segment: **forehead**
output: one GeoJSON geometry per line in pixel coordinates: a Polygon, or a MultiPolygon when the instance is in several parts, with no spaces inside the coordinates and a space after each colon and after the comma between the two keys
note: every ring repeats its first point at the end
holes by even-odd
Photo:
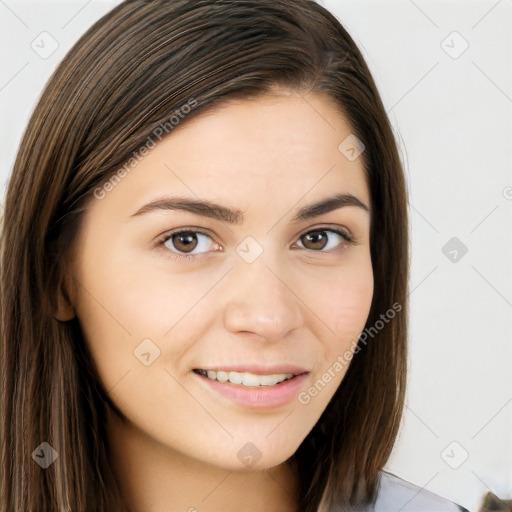
{"type": "Polygon", "coordinates": [[[108,209],[110,213],[126,216],[132,214],[137,207],[164,193],[220,199],[225,203],[245,209],[250,204],[290,204],[333,193],[353,193],[368,205],[369,201],[362,158],[350,161],[338,147],[352,132],[352,128],[331,99],[324,95],[313,94],[307,95],[284,93],[261,96],[255,99],[227,101],[219,108],[182,122],[181,126],[160,142],[130,170],[98,206],[98,210],[108,209]]]}

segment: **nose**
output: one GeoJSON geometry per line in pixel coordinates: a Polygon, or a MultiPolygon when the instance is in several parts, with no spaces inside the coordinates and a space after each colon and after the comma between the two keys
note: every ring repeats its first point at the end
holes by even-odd
{"type": "Polygon", "coordinates": [[[267,266],[268,260],[262,257],[250,264],[243,263],[232,274],[229,284],[229,299],[224,309],[224,326],[229,332],[238,333],[242,332],[257,335],[265,341],[272,342],[282,340],[292,331],[299,328],[303,325],[303,315],[301,311],[301,302],[293,290],[293,286],[286,282],[286,272],[278,270],[274,264],[271,268],[267,266]]]}

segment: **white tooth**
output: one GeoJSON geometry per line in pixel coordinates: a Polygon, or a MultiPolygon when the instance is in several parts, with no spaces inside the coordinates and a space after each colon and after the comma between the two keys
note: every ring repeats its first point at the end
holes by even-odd
{"type": "Polygon", "coordinates": [[[232,372],[206,370],[208,379],[216,380],[220,382],[229,382],[240,385],[241,384],[249,387],[272,386],[277,384],[285,380],[292,378],[294,374],[280,374],[262,375],[246,372],[242,372],[230,371],[232,372]]]}
{"type": "Polygon", "coordinates": [[[264,375],[260,376],[260,384],[262,385],[271,386],[277,384],[280,380],[278,375],[276,374],[272,374],[274,375],[264,375]]]}
{"type": "Polygon", "coordinates": [[[232,371],[230,372],[229,373],[229,381],[234,384],[241,384],[243,380],[243,374],[238,372],[232,371]]]}
{"type": "Polygon", "coordinates": [[[244,372],[243,377],[243,382],[242,380],[243,385],[248,386],[259,386],[260,384],[261,377],[258,376],[247,372],[244,372]]]}
{"type": "Polygon", "coordinates": [[[261,376],[260,381],[262,386],[263,385],[274,385],[290,378],[293,377],[293,374],[273,374],[275,375],[265,376],[261,376]],[[265,384],[265,377],[271,377],[275,379],[276,381],[268,379],[269,384],[265,384]]]}
{"type": "Polygon", "coordinates": [[[226,372],[222,371],[217,371],[216,373],[216,377],[219,382],[226,382],[228,379],[228,375],[226,372]]]}

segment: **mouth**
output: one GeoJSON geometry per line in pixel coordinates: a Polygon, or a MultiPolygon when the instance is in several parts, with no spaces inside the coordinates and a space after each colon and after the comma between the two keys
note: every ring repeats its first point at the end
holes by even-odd
{"type": "Polygon", "coordinates": [[[244,387],[258,387],[275,386],[291,379],[301,374],[287,373],[259,374],[243,371],[203,370],[205,369],[193,369],[194,372],[210,380],[224,383],[228,382],[232,384],[244,387]]]}
{"type": "Polygon", "coordinates": [[[292,402],[308,381],[310,373],[302,367],[291,364],[279,364],[268,366],[254,363],[252,364],[242,364],[224,365],[219,367],[201,368],[194,369],[192,373],[197,375],[203,389],[209,393],[213,393],[212,398],[218,400],[219,395],[234,404],[245,409],[273,409],[281,407],[292,402]]]}

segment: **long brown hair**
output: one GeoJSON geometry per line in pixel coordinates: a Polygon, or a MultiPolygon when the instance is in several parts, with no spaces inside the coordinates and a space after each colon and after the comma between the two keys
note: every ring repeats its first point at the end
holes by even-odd
{"type": "Polygon", "coordinates": [[[372,213],[370,239],[375,292],[366,326],[375,330],[370,339],[360,338],[357,351],[342,382],[317,424],[288,461],[296,469],[301,512],[328,512],[337,504],[376,497],[379,473],[389,457],[396,438],[403,409],[406,365],[409,260],[406,186],[394,136],[374,82],[359,49],[337,19],[323,7],[310,0],[126,0],[96,22],[71,49],[47,83],[24,134],[6,192],[1,235],[1,512],[72,511],[114,512],[127,510],[109,461],[105,430],[105,411],[109,402],[83,339],[77,317],[66,323],[53,318],[62,283],[66,251],[71,247],[83,213],[97,188],[131,159],[160,125],[166,125],[172,137],[171,118],[193,99],[195,106],[178,122],[183,123],[222,104],[223,100],[261,95],[279,84],[299,93],[316,92],[327,94],[333,99],[366,149],[361,155],[371,196],[372,213]],[[45,470],[30,455],[45,441],[58,452],[58,458],[45,470]],[[401,311],[381,328],[377,324],[393,304],[401,311]]]}

